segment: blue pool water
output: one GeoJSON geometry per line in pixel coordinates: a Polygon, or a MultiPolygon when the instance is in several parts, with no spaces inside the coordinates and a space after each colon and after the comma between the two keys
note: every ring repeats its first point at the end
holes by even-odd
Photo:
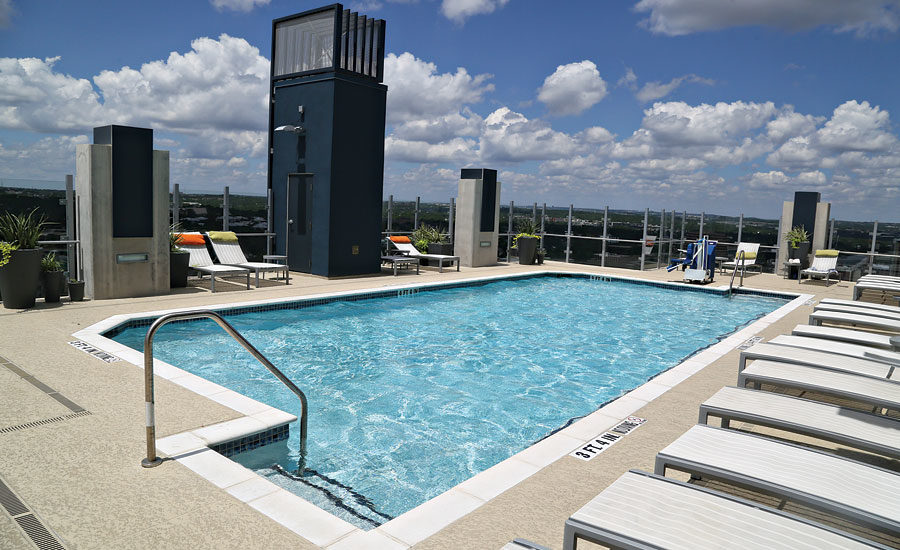
{"type": "MultiPolygon", "coordinates": [[[[228,320],[309,396],[308,472],[296,472],[299,445],[296,427],[288,441],[239,455],[234,458],[299,495],[363,528],[370,528],[410,509],[531,445],[574,419],[585,415],[739,328],[784,304],[786,300],[745,295],[725,296],[612,281],[544,277],[414,294],[410,296],[335,302],[298,309],[229,315],[228,320]]],[[[165,325],[154,340],[155,357],[280,409],[299,415],[299,400],[211,321],[165,325]]],[[[140,351],[146,327],[127,328],[113,339],[140,351]]]]}

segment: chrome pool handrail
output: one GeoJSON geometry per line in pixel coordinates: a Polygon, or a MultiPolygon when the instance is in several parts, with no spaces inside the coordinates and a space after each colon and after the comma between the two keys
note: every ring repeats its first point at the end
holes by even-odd
{"type": "Polygon", "coordinates": [[[744,270],[745,250],[739,251],[735,260],[735,268],[732,274],[731,280],[729,286],[728,292],[729,296],[732,294],[732,289],[734,281],[735,276],[737,273],[738,264],[741,266],[741,277],[739,287],[743,287],[744,270]]]}
{"type": "Polygon", "coordinates": [[[149,328],[144,339],[145,399],[146,415],[147,458],[142,460],[142,466],[148,468],[159,465],[163,460],[156,455],[155,426],[155,405],[154,394],[152,341],[155,334],[162,326],[172,321],[207,318],[213,320],[258,360],[264,366],[294,393],[301,400],[300,439],[300,450],[299,471],[304,470],[306,457],[308,406],[307,399],[304,393],[235,329],[217,313],[209,310],[194,310],[163,315],[154,321],[149,328]]]}

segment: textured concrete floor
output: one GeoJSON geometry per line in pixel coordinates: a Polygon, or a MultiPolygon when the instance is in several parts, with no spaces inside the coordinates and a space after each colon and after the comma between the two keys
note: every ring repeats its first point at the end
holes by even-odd
{"type": "MultiPolygon", "coordinates": [[[[72,333],[111,315],[406,284],[443,281],[544,269],[602,272],[660,280],[679,280],[679,274],[598,268],[573,264],[547,263],[544,268],[509,265],[440,273],[429,268],[400,274],[336,280],[293,274],[289,287],[269,280],[263,288],[247,291],[236,285],[218,285],[216,295],[201,288],[187,288],[169,296],[76,303],[42,304],[24,312],[0,309],[0,355],[90,412],[84,416],[0,434],[0,473],[31,508],[72,548],[222,547],[227,548],[311,548],[315,546],[174,462],[149,470],[139,466],[144,450],[143,370],[123,362],[107,364],[67,344],[72,333]]],[[[614,447],[588,463],[566,456],[423,542],[417,548],[497,548],[519,536],[556,548],[561,547],[564,520],[630,467],[651,469],[655,453],[696,422],[698,404],[723,386],[736,383],[737,352],[729,353],[637,412],[649,421],[614,447]]],[[[156,383],[158,438],[238,417],[236,412],[159,378],[156,383]]],[[[56,416],[70,411],[41,391],[0,368],[0,429],[56,416]]],[[[850,284],[799,284],[771,275],[753,275],[744,280],[747,287],[807,292],[822,297],[850,297],[850,284]]],[[[8,516],[0,509],[0,549],[30,547],[8,516]]],[[[763,331],[766,338],[789,331],[795,324],[805,323],[810,307],[802,307],[763,331]]]]}

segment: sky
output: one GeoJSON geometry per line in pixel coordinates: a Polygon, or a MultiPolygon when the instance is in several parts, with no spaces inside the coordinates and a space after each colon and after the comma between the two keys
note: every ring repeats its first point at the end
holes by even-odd
{"type": "MultiPolygon", "coordinates": [[[[900,115],[900,0],[569,0],[366,0],[344,6],[386,21],[385,83],[388,87],[384,193],[398,200],[448,201],[456,192],[460,167],[497,168],[503,202],[599,208],[670,210],[777,218],[794,191],[819,191],[837,219],[900,221],[900,141],[894,119],[900,115]]],[[[267,103],[272,19],[324,5],[294,0],[87,1],[0,0],[0,177],[60,181],[75,170],[75,145],[90,142],[92,127],[119,124],[154,128],[154,147],[171,151],[171,180],[183,190],[265,194],[267,103]]]]}

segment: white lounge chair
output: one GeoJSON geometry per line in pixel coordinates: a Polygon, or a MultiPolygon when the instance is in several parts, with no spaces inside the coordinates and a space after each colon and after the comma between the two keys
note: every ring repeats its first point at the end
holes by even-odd
{"type": "Polygon", "coordinates": [[[814,311],[829,311],[845,313],[866,315],[870,316],[896,320],[900,320],[900,313],[896,312],[869,308],[861,308],[856,306],[828,303],[820,303],[814,306],[814,311]]]}
{"type": "Polygon", "coordinates": [[[869,359],[863,359],[850,357],[827,352],[767,343],[758,343],[740,353],[738,369],[739,375],[747,366],[747,362],[763,360],[771,362],[787,363],[851,373],[885,380],[893,374],[893,365],[869,359]]]}
{"type": "Polygon", "coordinates": [[[900,460],[900,421],[887,417],[784,394],[734,387],[724,387],[700,405],[699,423],[707,424],[710,416],[720,419],[722,427],[729,427],[731,421],[745,422],[809,436],[890,457],[900,460]]]}
{"type": "Polygon", "coordinates": [[[227,265],[215,264],[210,256],[205,244],[199,244],[205,238],[199,233],[186,232],[181,234],[185,236],[200,237],[195,239],[182,239],[178,246],[183,249],[188,251],[190,255],[189,264],[190,269],[194,270],[202,276],[204,273],[210,275],[211,281],[211,291],[215,293],[215,280],[217,276],[221,277],[241,275],[245,275],[247,288],[250,289],[249,274],[250,273],[248,269],[227,265]]]}
{"type": "Polygon", "coordinates": [[[703,550],[738,548],[745,550],[834,550],[884,548],[878,544],[780,511],[760,504],[693,485],[643,472],[632,470],[623,475],[569,518],[565,523],[563,550],[574,550],[578,538],[616,548],[637,549],[680,549],[703,550]]]}
{"type": "Polygon", "coordinates": [[[757,265],[756,262],[758,252],[760,245],[759,243],[749,243],[741,242],[738,245],[734,260],[722,263],[722,273],[726,268],[735,269],[740,268],[743,275],[747,268],[755,265],[761,269],[761,266],[757,265]],[[744,257],[741,261],[739,258],[741,252],[744,252],[744,257]]]}
{"type": "Polygon", "coordinates": [[[842,328],[826,326],[806,325],[796,325],[792,332],[793,335],[815,338],[819,338],[851,343],[885,350],[900,351],[900,337],[846,328],[842,328]],[[896,343],[891,343],[894,338],[896,343]]]}
{"type": "Polygon", "coordinates": [[[779,335],[766,343],[812,350],[854,358],[886,363],[896,367],[900,366],[900,353],[857,344],[826,339],[792,335],[779,335]]]}
{"type": "Polygon", "coordinates": [[[900,477],[895,472],[832,454],[754,434],[696,424],[657,454],[654,474],[665,475],[668,468],[686,472],[702,479],[714,479],[776,495],[817,508],[860,524],[891,532],[900,532],[900,477]]]}
{"type": "Polygon", "coordinates": [[[281,264],[247,261],[234,232],[207,232],[207,236],[220,263],[226,265],[238,266],[254,272],[256,279],[256,287],[259,288],[260,272],[284,272],[285,284],[289,284],[289,269],[287,265],[281,264]]]}
{"type": "Polygon", "coordinates": [[[900,384],[895,380],[888,380],[794,364],[759,360],[754,362],[740,373],[738,379],[738,387],[746,387],[748,383],[752,383],[755,389],[759,389],[761,384],[769,384],[829,395],[858,402],[879,409],[900,410],[900,384]]]}
{"type": "Polygon", "coordinates": [[[451,265],[455,262],[458,272],[460,268],[460,257],[456,256],[433,254],[424,254],[419,252],[412,243],[408,237],[402,236],[390,236],[387,240],[390,246],[402,253],[412,257],[438,262],[439,272],[442,272],[445,262],[451,265]]]}
{"type": "Polygon", "coordinates": [[[900,314],[900,306],[887,305],[861,301],[847,300],[841,299],[825,298],[818,303],[821,305],[826,304],[833,305],[837,305],[855,307],[863,309],[869,309],[900,314]]]}
{"type": "Polygon", "coordinates": [[[809,317],[809,325],[820,325],[824,322],[836,324],[846,324],[856,326],[872,328],[892,332],[900,332],[900,321],[871,315],[830,311],[814,311],[809,317]]]}
{"type": "Polygon", "coordinates": [[[900,282],[885,281],[877,280],[859,280],[853,287],[853,300],[859,300],[863,291],[869,290],[875,292],[886,294],[895,298],[900,295],[900,282]]]}
{"type": "Polygon", "coordinates": [[[804,276],[811,278],[825,278],[827,288],[831,275],[835,275],[838,280],[840,279],[839,273],[836,269],[838,257],[838,250],[816,250],[812,265],[808,268],[800,271],[798,277],[798,284],[802,282],[804,276]]]}

